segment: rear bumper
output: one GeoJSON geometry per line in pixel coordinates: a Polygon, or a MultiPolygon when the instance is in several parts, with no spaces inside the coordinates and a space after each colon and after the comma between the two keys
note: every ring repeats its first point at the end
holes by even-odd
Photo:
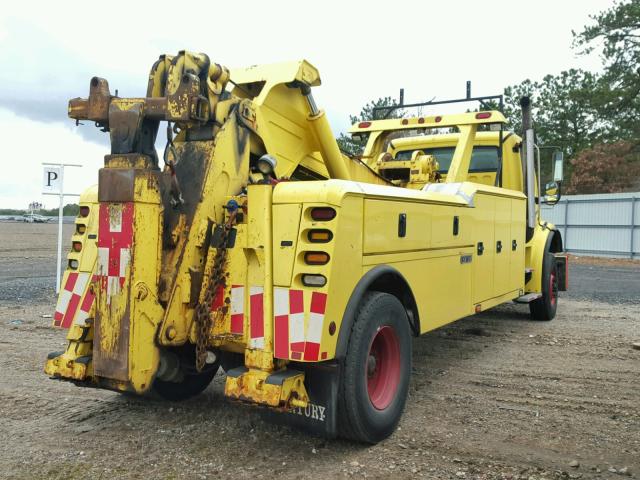
{"type": "Polygon", "coordinates": [[[44,370],[47,375],[55,378],[79,381],[85,381],[91,377],[91,356],[84,356],[76,357],[66,352],[53,352],[48,355],[44,370]]]}

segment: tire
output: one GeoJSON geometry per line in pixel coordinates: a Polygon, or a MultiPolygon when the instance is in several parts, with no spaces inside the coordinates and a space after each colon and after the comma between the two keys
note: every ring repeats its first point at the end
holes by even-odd
{"type": "Polygon", "coordinates": [[[245,362],[244,353],[239,353],[224,351],[219,352],[220,365],[225,373],[232,369],[237,367],[244,366],[245,362]]]}
{"type": "Polygon", "coordinates": [[[193,397],[201,393],[206,389],[213,379],[218,371],[220,366],[220,357],[219,355],[214,363],[205,365],[203,371],[199,372],[195,369],[195,346],[187,344],[172,351],[179,356],[180,362],[180,367],[183,372],[183,379],[179,382],[164,381],[156,378],[153,385],[153,392],[166,400],[173,401],[182,401],[193,397]]]}
{"type": "Polygon", "coordinates": [[[558,276],[557,265],[554,256],[551,252],[546,252],[544,259],[542,271],[542,297],[529,303],[530,313],[532,319],[540,321],[550,321],[555,317],[557,309],[558,299],[558,276]]]}
{"type": "Polygon", "coordinates": [[[158,379],[154,380],[153,391],[165,400],[174,401],[183,401],[193,397],[203,392],[212,381],[218,370],[219,365],[215,364],[212,368],[208,368],[202,372],[195,374],[186,374],[181,382],[175,382],[163,381],[158,379]]]}
{"type": "Polygon", "coordinates": [[[371,444],[375,444],[391,435],[395,430],[402,415],[408,394],[409,380],[411,370],[412,346],[409,322],[405,309],[398,299],[392,295],[380,292],[369,292],[364,296],[358,310],[350,336],[340,383],[339,408],[338,412],[340,435],[348,439],[371,444]]]}

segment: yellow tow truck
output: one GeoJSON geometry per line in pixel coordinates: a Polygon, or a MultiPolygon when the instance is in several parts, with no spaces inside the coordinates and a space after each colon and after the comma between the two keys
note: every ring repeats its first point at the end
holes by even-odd
{"type": "Polygon", "coordinates": [[[91,78],[88,98],[71,99],[68,114],[77,121],[91,121],[110,135],[111,148],[95,185],[83,193],[53,323],[68,330],[66,351],[49,353],[44,370],[49,376],[85,386],[144,395],[152,391],[169,400],[183,400],[204,391],[221,367],[226,374],[224,394],[230,399],[258,405],[285,421],[327,435],[374,443],[392,434],[406,402],[411,366],[411,337],[508,301],[529,303],[533,319],[550,320],[555,316],[558,291],[566,288],[566,260],[559,231],[539,218],[539,203],[558,200],[563,158],[557,157],[553,195],[541,195],[529,103],[523,99],[524,139],[504,130],[505,118],[498,110],[448,115],[367,121],[354,125],[350,132],[367,143],[361,158],[342,155],[325,116],[313,99],[312,88],[320,84],[319,71],[306,61],[228,70],[202,54],[183,51],[174,56],[161,56],[151,69],[145,98],[124,98],[111,94],[107,80],[91,78]],[[161,159],[154,146],[162,122],[166,122],[166,146],[161,159]]]}

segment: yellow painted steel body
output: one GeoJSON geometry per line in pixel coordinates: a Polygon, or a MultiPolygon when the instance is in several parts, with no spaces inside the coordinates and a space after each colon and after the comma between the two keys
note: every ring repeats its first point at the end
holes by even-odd
{"type": "Polygon", "coordinates": [[[90,280],[87,281],[83,289],[76,292],[80,298],[74,311],[68,310],[68,304],[64,306],[60,305],[68,294],[67,286],[72,276],[84,275],[89,279],[95,269],[97,257],[97,250],[96,241],[98,228],[96,211],[98,207],[98,190],[96,185],[84,190],[79,199],[81,214],[75,219],[75,228],[71,238],[71,245],[78,244],[82,245],[80,251],[69,250],[67,257],[67,265],[74,261],[78,264],[76,269],[66,268],[61,283],[63,291],[60,296],[54,317],[54,326],[65,326],[69,329],[67,334],[68,346],[64,352],[54,352],[50,354],[45,365],[45,372],[50,375],[77,380],[84,380],[92,377],[92,363],[91,359],[93,339],[93,327],[85,320],[94,317],[95,307],[92,302],[83,312],[82,307],[87,297],[93,294],[90,280]],[[70,318],[65,322],[67,312],[70,318]]]}
{"type": "Polygon", "coordinates": [[[206,344],[212,351],[242,354],[242,366],[227,373],[226,396],[278,408],[306,407],[310,398],[301,366],[328,362],[341,356],[350,328],[342,322],[362,279],[382,266],[405,280],[387,287],[402,300],[416,333],[423,333],[530,292],[540,292],[542,256],[553,226],[537,223],[531,239],[526,241],[526,210],[518,136],[510,135],[503,144],[502,187],[495,187],[496,172],[468,172],[475,146],[498,146],[498,132],[479,131],[484,125],[505,123],[500,112],[490,112],[490,118],[478,120],[474,114],[376,121],[351,131],[369,138],[361,161],[340,154],[323,112],[316,109],[307,91],[320,83],[318,71],[305,61],[228,71],[199,54],[180,53],[177,57],[163,57],[153,66],[146,99],[120,99],[109,95],[107,81],[92,81],[92,96],[70,102],[70,116],[111,123],[112,147],[136,149],[136,142],[118,134],[120,126],[156,130],[159,119],[177,122],[166,169],[160,172],[152,153],[143,148],[106,156],[99,189],[80,200],[92,205],[81,256],[68,254],[95,275],[88,288],[94,289],[96,299],[85,322],[69,329],[67,351],[51,355],[44,370],[50,375],[121,391],[146,393],[160,374],[163,356],[199,341],[196,306],[206,301],[209,282],[220,271],[224,277],[212,301],[206,344]],[[417,154],[401,168],[421,168],[401,187],[385,178],[384,170],[399,152],[453,146],[451,165],[436,182],[437,163],[432,156],[417,154]],[[233,210],[233,245],[226,245],[225,265],[216,265],[217,233],[233,210]],[[267,153],[278,159],[273,174],[263,176],[256,168],[256,160],[267,153]],[[419,135],[417,129],[457,127],[459,134],[419,135]],[[310,252],[328,260],[315,265],[306,260],[310,252]],[[120,235],[131,228],[130,244],[120,235]],[[114,248],[128,250],[114,260],[114,248]],[[230,77],[234,87],[223,92],[230,77]],[[317,218],[315,211],[331,213],[317,218]]]}

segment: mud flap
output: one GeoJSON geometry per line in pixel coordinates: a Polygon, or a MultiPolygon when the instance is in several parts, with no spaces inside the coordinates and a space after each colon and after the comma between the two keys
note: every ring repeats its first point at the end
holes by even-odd
{"type": "Polygon", "coordinates": [[[558,291],[567,291],[568,287],[568,255],[564,253],[554,253],[555,263],[556,261],[558,272],[558,291]]]}
{"type": "Polygon", "coordinates": [[[266,421],[287,425],[300,429],[311,434],[331,439],[337,437],[337,416],[340,367],[338,363],[330,363],[318,363],[311,366],[307,364],[290,364],[291,367],[305,372],[305,386],[310,397],[310,401],[306,408],[295,407],[287,412],[279,412],[271,410],[261,410],[261,414],[266,421]]]}

